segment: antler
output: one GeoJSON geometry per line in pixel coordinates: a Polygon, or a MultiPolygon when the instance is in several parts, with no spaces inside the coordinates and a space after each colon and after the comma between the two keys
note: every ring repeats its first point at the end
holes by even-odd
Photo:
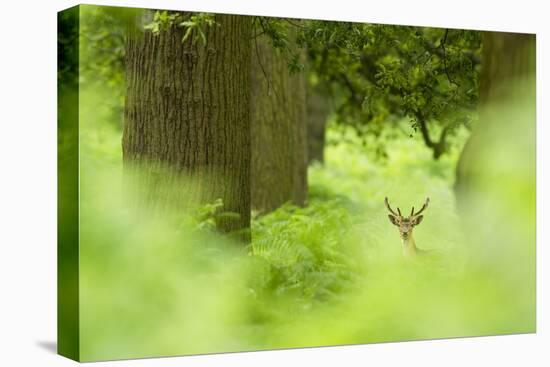
{"type": "Polygon", "coordinates": [[[394,216],[398,216],[401,217],[401,213],[399,208],[397,207],[398,214],[391,208],[389,204],[388,199],[386,196],[384,202],[386,207],[394,216]]]}
{"type": "Polygon", "coordinates": [[[426,198],[426,200],[424,204],[421,209],[417,212],[415,213],[414,211],[414,207],[412,207],[411,214],[411,216],[417,216],[423,212],[427,207],[429,203],[429,198],[426,198]]]}

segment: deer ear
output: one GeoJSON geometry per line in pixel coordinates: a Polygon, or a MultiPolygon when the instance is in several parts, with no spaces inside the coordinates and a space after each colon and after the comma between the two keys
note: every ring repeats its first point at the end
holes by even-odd
{"type": "Polygon", "coordinates": [[[413,224],[417,225],[420,224],[423,219],[423,215],[421,215],[415,218],[415,223],[413,224]]]}
{"type": "Polygon", "coordinates": [[[391,223],[395,225],[398,225],[396,217],[390,214],[389,213],[388,217],[391,223]]]}

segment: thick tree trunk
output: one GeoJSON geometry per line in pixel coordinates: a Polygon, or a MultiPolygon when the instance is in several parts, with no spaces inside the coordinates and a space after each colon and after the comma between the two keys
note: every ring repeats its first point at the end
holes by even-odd
{"type": "Polygon", "coordinates": [[[155,35],[148,31],[131,33],[126,44],[126,66],[127,88],[123,137],[123,157],[125,166],[133,166],[137,163],[152,175],[158,165],[164,167],[172,173],[185,175],[191,179],[195,197],[201,202],[211,202],[219,198],[223,200],[223,211],[237,213],[238,219],[233,216],[225,216],[218,221],[219,228],[227,232],[249,228],[250,222],[250,84],[251,17],[218,14],[215,18],[217,25],[209,27],[206,32],[207,45],[192,37],[182,43],[184,29],[174,26],[155,35]]]}
{"type": "Polygon", "coordinates": [[[305,77],[303,72],[290,74],[285,56],[272,46],[268,38],[264,36],[260,36],[252,41],[251,92],[252,175],[251,190],[253,208],[261,212],[269,212],[287,202],[303,206],[307,197],[307,135],[305,101],[305,77]]]}
{"type": "Polygon", "coordinates": [[[307,121],[308,143],[308,163],[318,162],[323,163],[324,161],[325,134],[326,129],[326,125],[330,110],[329,101],[327,97],[319,90],[318,86],[313,86],[308,83],[307,88],[307,121]]]}
{"type": "Polygon", "coordinates": [[[509,307],[509,319],[522,321],[517,326],[521,332],[534,332],[536,327],[535,313],[536,299],[536,202],[535,75],[535,35],[496,33],[487,33],[484,38],[480,87],[480,119],[464,149],[457,167],[456,193],[457,205],[467,241],[463,242],[465,248],[469,248],[469,265],[486,272],[484,280],[502,289],[520,301],[512,302],[513,310],[509,307]]]}
{"type": "Polygon", "coordinates": [[[534,297],[534,274],[532,270],[534,264],[536,197],[535,156],[536,152],[535,139],[536,120],[535,111],[535,35],[500,33],[485,33],[480,88],[479,123],[475,126],[459,160],[455,187],[457,204],[466,232],[470,234],[469,242],[474,248],[477,261],[494,262],[497,255],[502,268],[507,268],[508,276],[517,276],[523,288],[521,292],[533,292],[524,297],[534,297]]]}
{"type": "MultiPolygon", "coordinates": [[[[471,135],[464,148],[457,165],[455,189],[459,205],[463,196],[467,196],[475,187],[475,182],[482,172],[486,170],[484,158],[494,154],[491,143],[504,138],[512,130],[521,130],[521,126],[526,127],[516,141],[510,141],[508,147],[512,151],[520,146],[518,142],[523,139],[534,139],[535,109],[535,35],[494,32],[486,32],[483,42],[482,69],[480,83],[479,123],[474,128],[471,135]],[[523,112],[522,119],[514,119],[507,112],[506,108],[517,105],[519,100],[523,112]]],[[[528,140],[528,144],[534,144],[534,140],[528,140]]]]}

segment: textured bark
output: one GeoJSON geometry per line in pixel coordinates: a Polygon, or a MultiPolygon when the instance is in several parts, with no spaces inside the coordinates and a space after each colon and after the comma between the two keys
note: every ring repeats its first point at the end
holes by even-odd
{"type": "Polygon", "coordinates": [[[218,198],[222,199],[224,204],[223,211],[240,214],[238,219],[226,217],[219,220],[218,225],[224,232],[249,228],[250,222],[250,82],[251,18],[243,16],[217,15],[215,19],[218,25],[210,27],[206,30],[207,45],[192,37],[182,44],[184,28],[172,27],[155,35],[148,31],[132,33],[128,38],[126,46],[126,66],[127,88],[123,137],[123,157],[125,166],[133,166],[136,162],[142,167],[162,166],[177,174],[181,173],[191,178],[192,184],[193,195],[202,202],[211,202],[218,198]]]}
{"type": "Polygon", "coordinates": [[[290,74],[285,56],[273,48],[268,38],[263,35],[252,41],[251,92],[252,175],[251,190],[253,208],[261,212],[268,212],[289,201],[299,205],[304,205],[307,198],[307,138],[305,88],[305,77],[303,72],[290,74]]]}
{"type": "Polygon", "coordinates": [[[326,129],[326,125],[330,110],[329,103],[329,99],[320,91],[319,91],[317,86],[313,86],[308,84],[306,89],[307,93],[307,123],[308,145],[308,163],[318,162],[323,163],[324,161],[325,134],[326,129]]]}

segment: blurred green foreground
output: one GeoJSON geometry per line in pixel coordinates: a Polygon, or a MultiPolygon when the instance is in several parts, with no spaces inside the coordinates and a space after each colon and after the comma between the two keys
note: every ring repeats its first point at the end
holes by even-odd
{"type": "Polygon", "coordinates": [[[529,332],[535,331],[535,293],[534,172],[522,170],[524,161],[535,162],[530,153],[511,161],[497,154],[488,166],[503,168],[511,177],[497,176],[487,183],[512,200],[484,203],[499,210],[489,215],[481,209],[465,221],[459,220],[452,186],[460,147],[438,161],[432,159],[431,152],[399,127],[364,145],[349,131],[329,129],[325,165],[309,168],[310,196],[307,208],[285,206],[269,214],[252,220],[252,242],[246,249],[214,231],[213,221],[216,203],[166,217],[128,206],[129,193],[124,190],[120,146],[120,132],[110,124],[98,123],[104,114],[93,102],[95,92],[83,90],[82,94],[88,103],[80,110],[81,215],[80,282],[81,360],[97,360],[376,342],[529,332]],[[432,199],[422,224],[415,229],[416,244],[423,249],[437,249],[438,257],[428,261],[408,261],[402,258],[399,234],[389,221],[382,201],[385,195],[402,208],[418,207],[428,195],[432,199]],[[386,146],[387,157],[375,155],[377,143],[386,146]],[[528,200],[516,200],[518,189],[526,191],[528,200]]]}

